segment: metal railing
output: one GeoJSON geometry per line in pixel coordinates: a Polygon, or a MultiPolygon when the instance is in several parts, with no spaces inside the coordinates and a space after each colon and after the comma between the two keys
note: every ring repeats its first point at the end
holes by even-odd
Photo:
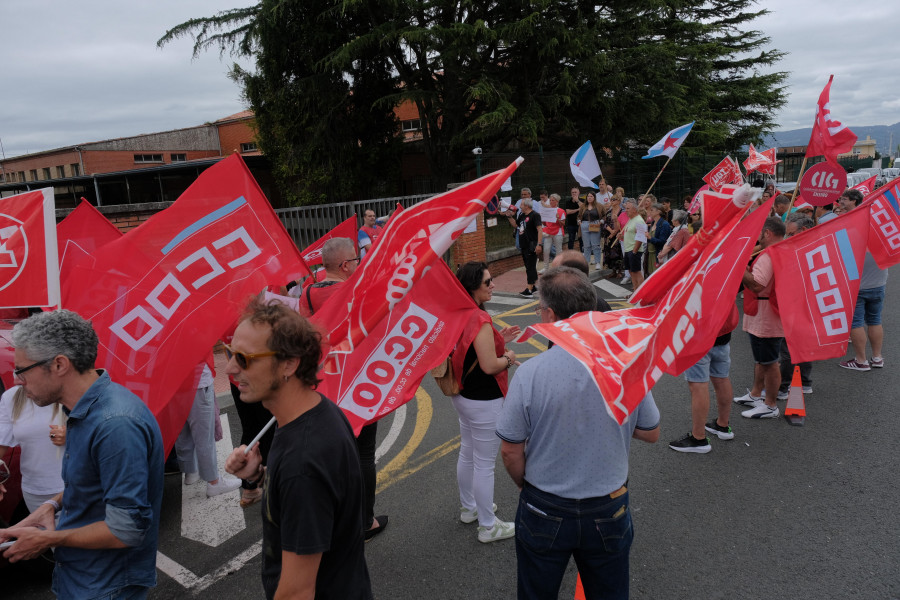
{"type": "Polygon", "coordinates": [[[357,226],[361,226],[364,210],[373,209],[378,217],[389,217],[400,203],[405,209],[436,194],[420,194],[416,195],[386,198],[288,208],[274,210],[299,249],[305,248],[348,218],[355,214],[357,218],[357,226]]]}

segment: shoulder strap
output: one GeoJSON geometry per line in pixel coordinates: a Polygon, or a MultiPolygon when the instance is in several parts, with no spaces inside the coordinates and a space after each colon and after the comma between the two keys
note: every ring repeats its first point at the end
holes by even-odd
{"type": "Polygon", "coordinates": [[[311,288],[321,288],[328,287],[338,282],[334,281],[323,281],[321,282],[317,282],[311,285],[306,291],[306,297],[308,306],[311,314],[315,312],[312,304],[311,293],[311,288]]]}

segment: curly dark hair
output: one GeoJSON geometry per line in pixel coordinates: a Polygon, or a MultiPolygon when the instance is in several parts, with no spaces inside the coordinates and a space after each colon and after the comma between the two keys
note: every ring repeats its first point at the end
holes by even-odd
{"type": "Polygon", "coordinates": [[[281,360],[300,358],[300,363],[295,374],[303,383],[314,390],[321,381],[317,376],[319,365],[322,360],[321,334],[308,320],[295,311],[277,301],[264,302],[254,297],[245,309],[243,320],[247,320],[256,325],[269,325],[272,331],[266,345],[269,349],[276,352],[276,359],[281,360]]]}
{"type": "Polygon", "coordinates": [[[456,276],[459,281],[471,297],[482,285],[484,273],[488,269],[488,265],[484,262],[471,261],[462,265],[457,269],[456,276]]]}

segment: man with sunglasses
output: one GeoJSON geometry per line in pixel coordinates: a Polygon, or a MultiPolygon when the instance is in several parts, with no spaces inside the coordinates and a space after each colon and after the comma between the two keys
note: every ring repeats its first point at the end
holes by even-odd
{"type": "Polygon", "coordinates": [[[298,313],[277,302],[266,304],[254,299],[235,332],[226,371],[233,379],[244,403],[261,402],[275,417],[278,424],[265,468],[255,445],[246,455],[244,445],[233,451],[226,463],[226,470],[247,481],[264,480],[262,578],[266,597],[339,598],[349,600],[367,600],[373,597],[364,554],[362,503],[362,476],[352,431],[345,416],[337,405],[315,391],[321,354],[320,337],[315,328],[298,313]]]}
{"type": "Polygon", "coordinates": [[[61,470],[66,490],[45,503],[15,527],[0,531],[0,541],[17,540],[3,555],[12,562],[34,558],[53,546],[56,560],[52,588],[58,598],[146,598],[148,589],[156,584],[156,556],[163,487],[164,450],[159,427],[146,405],[126,388],[111,381],[109,375],[94,368],[99,340],[90,323],[73,312],[61,310],[37,314],[17,324],[12,332],[17,381],[38,407],[60,403],[68,415],[66,448],[61,470]],[[58,525],[54,526],[55,512],[60,512],[58,525]]]}

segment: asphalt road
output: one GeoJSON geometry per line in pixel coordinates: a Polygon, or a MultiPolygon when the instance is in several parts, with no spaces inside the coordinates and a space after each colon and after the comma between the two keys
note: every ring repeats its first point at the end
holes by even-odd
{"type": "MultiPolygon", "coordinates": [[[[752,421],[742,418],[737,406],[730,412],[736,436],[731,442],[712,439],[713,451],[705,455],[675,453],[666,445],[690,429],[689,395],[683,379],[665,376],[653,391],[662,416],[662,440],[655,445],[634,442],[631,450],[630,487],[636,535],[631,555],[632,599],[728,598],[857,599],[900,599],[900,496],[897,489],[900,409],[896,393],[900,380],[894,361],[900,360],[900,327],[890,299],[900,297],[900,280],[888,281],[888,301],[884,315],[886,368],[865,373],[842,370],[835,360],[815,364],[812,375],[814,394],[806,396],[808,415],[804,427],[791,426],[784,419],[752,421]]],[[[389,415],[378,427],[384,455],[380,460],[376,514],[390,514],[390,527],[365,547],[376,598],[390,600],[515,598],[516,573],[514,541],[478,544],[475,526],[459,523],[455,467],[459,428],[453,407],[428,377],[416,400],[409,403],[404,417],[389,415]]],[[[216,547],[183,538],[182,488],[178,477],[168,477],[159,551],[169,559],[150,598],[161,599],[193,597],[220,600],[262,598],[258,544],[261,534],[258,505],[245,511],[245,527],[216,547]]],[[[0,571],[0,598],[49,599],[49,564],[34,563],[0,571]]],[[[746,334],[737,332],[732,343],[732,381],[739,396],[751,382],[753,363],[746,334]]],[[[531,302],[508,299],[488,306],[500,321],[523,326],[536,320],[531,302]]],[[[500,518],[513,519],[518,494],[498,458],[495,497],[500,518]]],[[[571,564],[559,598],[570,599],[574,596],[575,571],[571,564]]],[[[526,359],[540,351],[537,343],[513,346],[526,359]]],[[[239,434],[233,407],[227,407],[233,438],[239,434]]]]}

